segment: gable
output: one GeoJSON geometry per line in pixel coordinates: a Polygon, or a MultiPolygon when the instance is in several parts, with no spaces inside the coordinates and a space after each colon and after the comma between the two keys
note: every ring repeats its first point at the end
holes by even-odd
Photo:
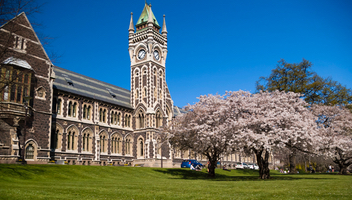
{"type": "Polygon", "coordinates": [[[0,27],[0,36],[1,38],[0,43],[5,46],[11,49],[16,50],[14,47],[16,42],[16,40],[20,40],[24,39],[26,44],[24,49],[19,49],[23,51],[16,51],[20,53],[25,53],[32,56],[48,61],[51,63],[49,58],[42,45],[38,37],[24,12],[17,16],[0,27]]]}

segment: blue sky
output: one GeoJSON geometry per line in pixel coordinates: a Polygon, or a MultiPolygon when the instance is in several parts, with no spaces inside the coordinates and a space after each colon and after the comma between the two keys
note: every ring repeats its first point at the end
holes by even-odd
{"type": "MultiPolygon", "coordinates": [[[[313,63],[313,70],[323,77],[329,77],[352,89],[352,1],[309,1],[305,0],[285,1],[255,0],[183,1],[149,0],[155,16],[160,24],[165,13],[168,33],[168,55],[166,63],[166,77],[168,86],[175,105],[182,107],[189,103],[195,103],[199,95],[221,93],[239,90],[255,91],[255,83],[260,76],[268,76],[276,66],[278,60],[283,59],[291,63],[299,63],[304,58],[313,63]]],[[[130,90],[130,62],[128,52],[128,30],[131,11],[136,23],[144,7],[144,0],[121,0],[117,1],[107,0],[102,1],[90,0],[73,0],[48,1],[42,0],[47,3],[42,7],[42,13],[29,18],[45,25],[37,30],[54,38],[45,48],[61,56],[58,66],[88,76],[125,88],[130,90]]]]}

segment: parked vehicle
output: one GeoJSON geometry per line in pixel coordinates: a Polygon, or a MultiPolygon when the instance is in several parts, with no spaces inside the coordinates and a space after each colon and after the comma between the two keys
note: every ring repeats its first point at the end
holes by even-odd
{"type": "Polygon", "coordinates": [[[247,163],[248,165],[248,169],[254,169],[254,164],[252,163],[247,163]]]}
{"type": "Polygon", "coordinates": [[[259,166],[256,164],[254,164],[254,170],[259,170],[259,166]]]}
{"type": "Polygon", "coordinates": [[[188,160],[183,160],[181,164],[181,168],[190,168],[190,167],[192,163],[194,167],[200,166],[198,167],[203,167],[203,164],[202,164],[196,160],[194,159],[186,159],[188,160]]]}
{"type": "Polygon", "coordinates": [[[243,169],[249,169],[249,167],[247,163],[242,163],[243,167],[243,169]]]}
{"type": "Polygon", "coordinates": [[[243,169],[244,168],[242,163],[238,162],[239,163],[235,163],[235,168],[238,169],[243,169]]]}

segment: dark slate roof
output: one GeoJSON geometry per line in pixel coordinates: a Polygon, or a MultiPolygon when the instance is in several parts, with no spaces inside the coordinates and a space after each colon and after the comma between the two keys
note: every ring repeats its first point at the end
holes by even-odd
{"type": "Polygon", "coordinates": [[[94,79],[71,71],[55,66],[54,65],[54,70],[56,78],[54,82],[54,89],[55,89],[75,94],[94,99],[113,104],[132,109],[130,102],[130,91],[117,86],[94,79]]]}

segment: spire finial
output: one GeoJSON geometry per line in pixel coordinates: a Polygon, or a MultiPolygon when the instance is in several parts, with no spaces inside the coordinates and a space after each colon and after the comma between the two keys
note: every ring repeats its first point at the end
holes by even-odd
{"type": "Polygon", "coordinates": [[[167,30],[166,26],[165,13],[163,16],[163,21],[162,34],[163,36],[167,36],[167,30]]]}
{"type": "Polygon", "coordinates": [[[129,33],[132,34],[134,33],[133,17],[133,12],[131,12],[131,16],[129,28],[129,33]]]}
{"type": "Polygon", "coordinates": [[[152,14],[153,16],[151,8],[151,4],[150,4],[148,12],[148,23],[154,23],[153,17],[152,14]]]}

